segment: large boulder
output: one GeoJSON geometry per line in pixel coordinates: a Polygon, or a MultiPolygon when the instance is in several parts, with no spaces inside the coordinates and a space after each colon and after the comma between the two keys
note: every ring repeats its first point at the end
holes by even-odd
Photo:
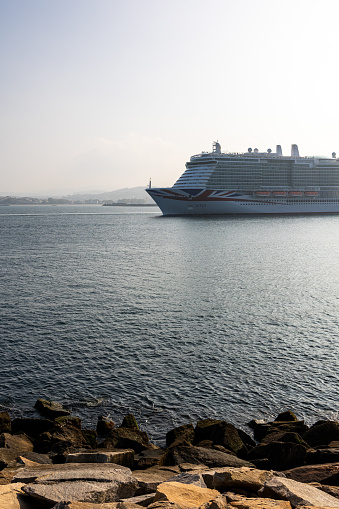
{"type": "Polygon", "coordinates": [[[265,436],[261,442],[261,444],[265,444],[275,442],[286,442],[298,444],[302,445],[306,448],[309,448],[309,446],[298,433],[290,432],[279,431],[275,431],[265,436]]]}
{"type": "Polygon", "coordinates": [[[337,422],[331,421],[320,421],[316,423],[303,435],[303,439],[312,447],[322,445],[328,445],[330,442],[339,440],[339,426],[337,422]]]}
{"type": "MultiPolygon", "coordinates": [[[[48,453],[56,457],[54,461],[60,463],[64,462],[67,453],[74,452],[78,449],[87,448],[87,449],[91,448],[92,444],[86,435],[86,430],[81,430],[71,425],[56,425],[48,431],[43,433],[37,437],[34,442],[34,450],[39,453],[48,453]]],[[[97,433],[93,432],[95,434],[93,444],[96,448],[97,444],[95,438],[97,433]]]]}
{"type": "Polygon", "coordinates": [[[112,430],[107,436],[99,445],[100,448],[110,448],[108,449],[117,448],[123,449],[126,448],[133,449],[136,453],[140,453],[142,450],[147,449],[150,445],[149,439],[147,433],[137,429],[129,428],[124,428],[120,427],[112,430]]]}
{"type": "Polygon", "coordinates": [[[255,493],[262,488],[265,482],[274,477],[274,473],[272,471],[268,471],[245,467],[238,468],[230,467],[222,467],[224,468],[212,469],[204,471],[201,474],[208,488],[212,489],[216,489],[221,492],[236,490],[242,490],[255,493]]]}
{"type": "Polygon", "coordinates": [[[14,449],[21,453],[27,451],[33,451],[33,444],[31,440],[24,434],[20,435],[12,435],[8,433],[4,433],[0,435],[0,447],[3,448],[14,449]]]}
{"type": "Polygon", "coordinates": [[[328,464],[312,465],[308,465],[295,468],[284,471],[286,477],[302,483],[311,483],[316,482],[321,484],[335,486],[339,486],[339,463],[326,463],[328,464]]]}
{"type": "Polygon", "coordinates": [[[20,479],[27,483],[23,490],[26,494],[35,499],[46,504],[55,504],[59,502],[69,502],[78,501],[83,502],[102,503],[115,502],[123,498],[129,498],[133,496],[137,487],[137,480],[132,476],[131,472],[128,468],[111,464],[93,464],[89,465],[83,464],[67,464],[65,465],[55,465],[26,468],[17,473],[13,480],[14,483],[20,479]]]}
{"type": "Polygon", "coordinates": [[[265,497],[280,499],[289,501],[293,507],[305,505],[336,508],[339,508],[339,499],[336,498],[310,485],[301,483],[293,480],[281,477],[275,477],[265,483],[263,488],[259,490],[259,494],[265,497]]]}
{"type": "Polygon", "coordinates": [[[34,439],[43,433],[49,431],[55,426],[54,422],[47,419],[23,418],[17,418],[12,421],[12,434],[26,434],[30,438],[34,439]]]}
{"type": "Polygon", "coordinates": [[[123,419],[123,421],[120,427],[121,428],[127,428],[140,430],[136,420],[134,415],[132,414],[127,414],[123,419]]]}
{"type": "Polygon", "coordinates": [[[300,466],[305,464],[306,456],[306,447],[299,444],[287,442],[273,442],[266,444],[260,444],[255,447],[249,452],[248,457],[249,460],[261,460],[267,458],[269,463],[269,468],[275,470],[284,470],[300,466]]]}
{"type": "Polygon", "coordinates": [[[66,425],[67,426],[72,426],[77,428],[80,429],[82,428],[82,423],[80,418],[75,416],[67,415],[68,416],[64,416],[56,417],[54,420],[55,424],[62,426],[66,425]]]}
{"type": "Polygon", "coordinates": [[[288,411],[281,412],[274,421],[282,422],[291,421],[298,421],[298,419],[294,413],[290,410],[286,410],[288,411]]]}
{"type": "Polygon", "coordinates": [[[0,433],[11,433],[11,419],[8,413],[9,412],[4,411],[2,412],[0,412],[0,433]]]}
{"type": "Polygon", "coordinates": [[[56,402],[43,399],[38,399],[34,406],[38,411],[40,413],[49,419],[53,420],[58,417],[65,416],[69,416],[70,412],[63,407],[61,403],[56,402]]]}
{"type": "Polygon", "coordinates": [[[217,450],[194,446],[179,446],[175,447],[169,448],[163,459],[163,464],[168,465],[178,465],[182,463],[202,464],[208,467],[220,467],[227,466],[240,467],[244,466],[253,467],[253,465],[247,461],[240,459],[233,455],[223,452],[217,450]]]}
{"type": "Polygon", "coordinates": [[[331,463],[335,463],[339,462],[339,447],[326,447],[322,446],[322,447],[310,449],[307,450],[306,464],[312,465],[319,464],[331,463]]]}
{"type": "Polygon", "coordinates": [[[194,444],[207,440],[211,440],[213,444],[222,446],[238,455],[244,454],[246,452],[246,448],[238,433],[237,429],[231,424],[221,420],[204,419],[197,422],[194,437],[194,444]]]}
{"type": "Polygon", "coordinates": [[[257,423],[253,424],[254,436],[255,440],[260,441],[269,434],[275,432],[285,432],[298,433],[308,443],[309,443],[304,434],[309,429],[302,419],[301,421],[277,421],[266,423],[257,423]]]}
{"type": "Polygon", "coordinates": [[[194,437],[195,431],[194,433],[194,428],[193,424],[189,423],[175,428],[169,431],[166,435],[166,442],[167,446],[171,446],[174,442],[177,445],[188,445],[192,444],[194,437]]]}

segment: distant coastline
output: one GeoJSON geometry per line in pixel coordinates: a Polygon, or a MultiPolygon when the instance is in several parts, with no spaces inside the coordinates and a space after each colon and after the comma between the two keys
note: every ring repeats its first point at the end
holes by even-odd
{"type": "Polygon", "coordinates": [[[157,207],[157,204],[153,203],[135,203],[115,202],[113,203],[103,203],[103,206],[111,206],[136,207],[157,207]]]}

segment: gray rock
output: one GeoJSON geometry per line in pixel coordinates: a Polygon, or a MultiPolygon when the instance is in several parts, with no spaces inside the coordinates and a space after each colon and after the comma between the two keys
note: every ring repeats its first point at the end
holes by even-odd
{"type": "Polygon", "coordinates": [[[331,507],[332,508],[339,508],[339,500],[336,498],[310,485],[304,484],[290,479],[279,477],[275,477],[265,483],[263,487],[258,493],[264,497],[280,499],[289,501],[293,507],[298,505],[331,507]]]}
{"type": "Polygon", "coordinates": [[[101,503],[116,502],[123,498],[129,498],[133,496],[137,487],[137,480],[131,475],[131,471],[127,468],[111,464],[68,464],[64,465],[53,465],[53,467],[64,467],[62,468],[53,469],[50,467],[32,467],[31,470],[40,470],[41,474],[45,469],[45,473],[36,478],[35,482],[27,485],[22,488],[25,493],[34,498],[45,503],[71,502],[75,501],[84,502],[101,503]]]}
{"type": "Polygon", "coordinates": [[[106,482],[84,481],[79,480],[75,481],[66,481],[61,483],[45,484],[39,483],[26,485],[21,489],[28,495],[44,503],[55,503],[64,501],[69,502],[77,501],[84,502],[91,502],[97,504],[119,501],[122,498],[127,498],[133,495],[134,489],[126,484],[122,484],[118,482],[106,482]]]}
{"type": "Polygon", "coordinates": [[[150,494],[141,495],[126,499],[120,501],[126,503],[130,504],[131,503],[139,505],[145,507],[149,506],[154,500],[155,493],[148,493],[150,494]]]}
{"type": "Polygon", "coordinates": [[[198,486],[202,488],[207,488],[203,477],[201,473],[195,473],[183,472],[179,474],[168,479],[167,482],[177,482],[185,484],[192,484],[198,486]]]}
{"type": "Polygon", "coordinates": [[[73,475],[77,472],[77,478],[86,477],[90,471],[90,476],[99,476],[100,479],[109,481],[111,480],[110,475],[114,475],[115,471],[119,470],[131,476],[131,470],[128,468],[123,466],[112,464],[55,464],[53,465],[39,465],[20,469],[14,476],[12,482],[16,482],[31,483],[42,477],[59,476],[59,479],[65,478],[65,476],[73,475]]]}

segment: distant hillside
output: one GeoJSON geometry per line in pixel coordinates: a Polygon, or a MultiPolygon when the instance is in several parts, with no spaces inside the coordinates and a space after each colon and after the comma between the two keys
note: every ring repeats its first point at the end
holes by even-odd
{"type": "Polygon", "coordinates": [[[154,203],[152,199],[148,195],[145,190],[145,186],[139,186],[137,187],[120,189],[108,192],[97,192],[99,193],[92,192],[88,194],[76,194],[65,196],[64,198],[74,201],[81,201],[90,200],[111,201],[115,202],[122,199],[144,199],[146,203],[154,203]]]}

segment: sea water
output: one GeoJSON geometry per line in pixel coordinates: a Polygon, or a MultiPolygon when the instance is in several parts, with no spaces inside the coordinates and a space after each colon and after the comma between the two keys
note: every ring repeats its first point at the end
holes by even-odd
{"type": "Polygon", "coordinates": [[[274,418],[280,410],[290,409],[310,423],[322,418],[336,418],[339,408],[338,337],[339,215],[296,216],[162,217],[157,207],[103,207],[99,205],[47,206],[0,206],[1,322],[0,410],[7,409],[13,417],[33,415],[33,405],[38,397],[60,401],[83,419],[84,426],[95,427],[98,415],[110,416],[118,425],[126,413],[132,412],[153,441],[161,441],[167,431],[175,426],[207,417],[224,419],[243,429],[251,418],[274,418]]]}

